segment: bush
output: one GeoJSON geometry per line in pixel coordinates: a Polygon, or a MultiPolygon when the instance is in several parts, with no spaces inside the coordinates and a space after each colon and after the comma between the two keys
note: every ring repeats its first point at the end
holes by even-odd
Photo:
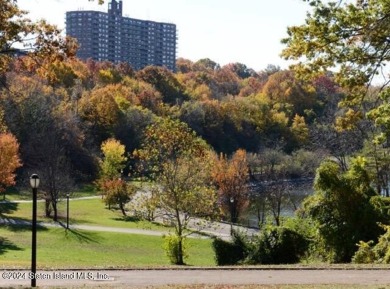
{"type": "Polygon", "coordinates": [[[356,252],[352,258],[352,262],[354,263],[363,264],[367,264],[374,263],[376,259],[376,255],[373,250],[372,247],[373,241],[366,242],[360,241],[358,245],[359,249],[356,252]]]}
{"type": "Polygon", "coordinates": [[[217,238],[213,239],[213,247],[215,254],[216,261],[217,265],[235,265],[243,262],[247,254],[247,250],[249,242],[244,235],[236,231],[233,231],[232,242],[227,241],[217,238]]]}
{"type": "Polygon", "coordinates": [[[188,256],[187,250],[188,251],[186,239],[184,238],[181,239],[181,242],[183,258],[180,258],[180,238],[179,236],[170,234],[171,235],[167,235],[163,236],[164,240],[164,244],[163,247],[165,251],[167,256],[172,264],[179,265],[183,265],[183,262],[180,260],[185,260],[188,256]]]}
{"type": "Polygon", "coordinates": [[[380,225],[386,232],[380,236],[378,240],[378,243],[373,246],[373,241],[366,242],[360,241],[358,245],[359,249],[358,250],[353,257],[352,260],[355,263],[379,263],[390,264],[390,226],[386,225],[380,225]]]}
{"type": "Polygon", "coordinates": [[[385,231],[385,233],[379,237],[378,242],[374,247],[373,250],[376,256],[377,260],[377,262],[381,263],[390,264],[390,226],[382,225],[382,229],[383,227],[385,231]]]}
{"type": "Polygon", "coordinates": [[[307,250],[308,246],[308,241],[303,236],[292,230],[287,228],[271,226],[263,231],[256,242],[254,242],[253,247],[252,254],[249,254],[246,262],[252,264],[282,264],[297,263],[307,250]]]}
{"type": "Polygon", "coordinates": [[[307,250],[309,243],[307,239],[300,234],[290,229],[282,227],[270,226],[262,231],[258,237],[251,240],[244,235],[238,232],[234,232],[231,243],[217,238],[213,242],[213,246],[216,256],[217,265],[253,264],[282,264],[297,263],[307,250]]]}

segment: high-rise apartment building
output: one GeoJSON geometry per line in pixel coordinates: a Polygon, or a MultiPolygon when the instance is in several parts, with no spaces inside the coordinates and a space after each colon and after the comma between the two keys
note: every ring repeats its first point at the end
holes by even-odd
{"type": "Polygon", "coordinates": [[[138,70],[149,65],[164,66],[173,71],[175,70],[176,54],[176,24],[164,23],[130,18],[122,16],[122,11],[123,5],[122,0],[112,0],[108,5],[108,13],[95,11],[71,11],[66,13],[66,34],[77,39],[80,46],[77,56],[82,59],[86,59],[91,58],[98,61],[102,61],[107,60],[115,63],[124,62],[128,62],[134,69],[138,70]]]}

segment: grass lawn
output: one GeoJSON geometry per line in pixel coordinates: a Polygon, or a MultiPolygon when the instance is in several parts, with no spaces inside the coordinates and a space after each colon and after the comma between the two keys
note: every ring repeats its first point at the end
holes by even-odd
{"type": "MultiPolygon", "coordinates": [[[[10,187],[12,188],[7,188],[6,193],[5,191],[5,199],[9,201],[20,200],[31,200],[32,196],[32,194],[31,189],[22,189],[20,190],[14,187],[10,187]]],[[[91,184],[86,184],[81,186],[72,193],[71,197],[77,198],[75,197],[81,197],[96,196],[97,192],[95,187],[91,184]]],[[[4,196],[3,192],[0,195],[0,200],[3,200],[4,196]]]]}
{"type": "MultiPolygon", "coordinates": [[[[105,226],[123,228],[132,228],[168,231],[169,228],[146,221],[140,220],[130,217],[124,217],[119,210],[108,210],[100,198],[95,199],[81,200],[70,200],[70,224],[83,224],[105,226]]],[[[11,203],[9,204],[0,204],[0,212],[3,212],[5,216],[12,218],[19,218],[27,220],[31,220],[32,204],[30,203],[11,203]]],[[[44,217],[44,202],[38,202],[38,221],[51,222],[52,220],[44,217]]],[[[59,202],[59,219],[64,222],[66,218],[66,201],[64,200],[59,202]]]]}
{"type": "MultiPolygon", "coordinates": [[[[166,266],[170,265],[162,247],[163,241],[162,237],[149,236],[118,233],[96,232],[78,230],[74,231],[67,231],[61,228],[39,229],[37,236],[37,265],[39,269],[88,268],[123,268],[157,266],[166,266]]],[[[18,227],[0,226],[0,268],[29,268],[31,260],[31,232],[28,228],[18,227]]],[[[211,245],[211,240],[199,239],[190,239],[188,265],[197,266],[215,266],[214,255],[211,245]]]]}

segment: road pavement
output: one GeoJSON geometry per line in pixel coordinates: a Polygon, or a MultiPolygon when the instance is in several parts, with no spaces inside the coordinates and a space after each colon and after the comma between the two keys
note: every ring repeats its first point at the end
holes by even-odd
{"type": "MultiPolygon", "coordinates": [[[[38,286],[98,286],[117,287],[124,286],[127,288],[136,288],[148,286],[173,285],[188,285],[205,284],[210,285],[214,284],[225,285],[247,285],[251,284],[262,285],[277,285],[288,284],[292,285],[307,284],[340,284],[383,285],[390,284],[390,275],[388,270],[271,270],[232,270],[216,269],[202,270],[198,269],[188,270],[179,270],[116,270],[86,271],[38,271],[36,277],[38,286]]],[[[30,283],[29,272],[25,271],[0,271],[0,286],[28,286],[30,283]]]]}
{"type": "MultiPolygon", "coordinates": [[[[37,286],[98,286],[136,288],[153,285],[180,284],[205,284],[238,285],[257,284],[261,285],[296,284],[364,284],[383,285],[390,284],[390,270],[308,270],[304,269],[294,270],[257,270],[212,268],[206,269],[186,268],[186,270],[126,270],[74,271],[70,270],[54,271],[38,271],[37,280],[37,286]]],[[[28,271],[7,271],[0,271],[0,287],[11,286],[29,286],[31,276],[28,271]]],[[[148,230],[84,225],[71,225],[71,229],[118,232],[136,234],[160,235],[165,232],[148,230]]],[[[207,229],[211,233],[228,238],[230,231],[230,224],[219,223],[207,229]]],[[[12,223],[16,225],[27,225],[31,222],[2,218],[0,223],[12,223]]],[[[44,226],[60,226],[59,224],[43,223],[44,226]]]]}

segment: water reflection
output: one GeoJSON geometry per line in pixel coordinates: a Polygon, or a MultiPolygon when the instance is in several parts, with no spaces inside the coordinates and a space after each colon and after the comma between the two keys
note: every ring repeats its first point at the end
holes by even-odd
{"type": "Polygon", "coordinates": [[[293,216],[295,211],[300,208],[304,199],[313,193],[313,179],[304,179],[283,180],[254,182],[250,184],[250,203],[248,207],[247,213],[243,215],[241,221],[243,225],[258,228],[261,223],[269,222],[271,217],[273,223],[279,224],[281,218],[289,216],[293,216]]]}

